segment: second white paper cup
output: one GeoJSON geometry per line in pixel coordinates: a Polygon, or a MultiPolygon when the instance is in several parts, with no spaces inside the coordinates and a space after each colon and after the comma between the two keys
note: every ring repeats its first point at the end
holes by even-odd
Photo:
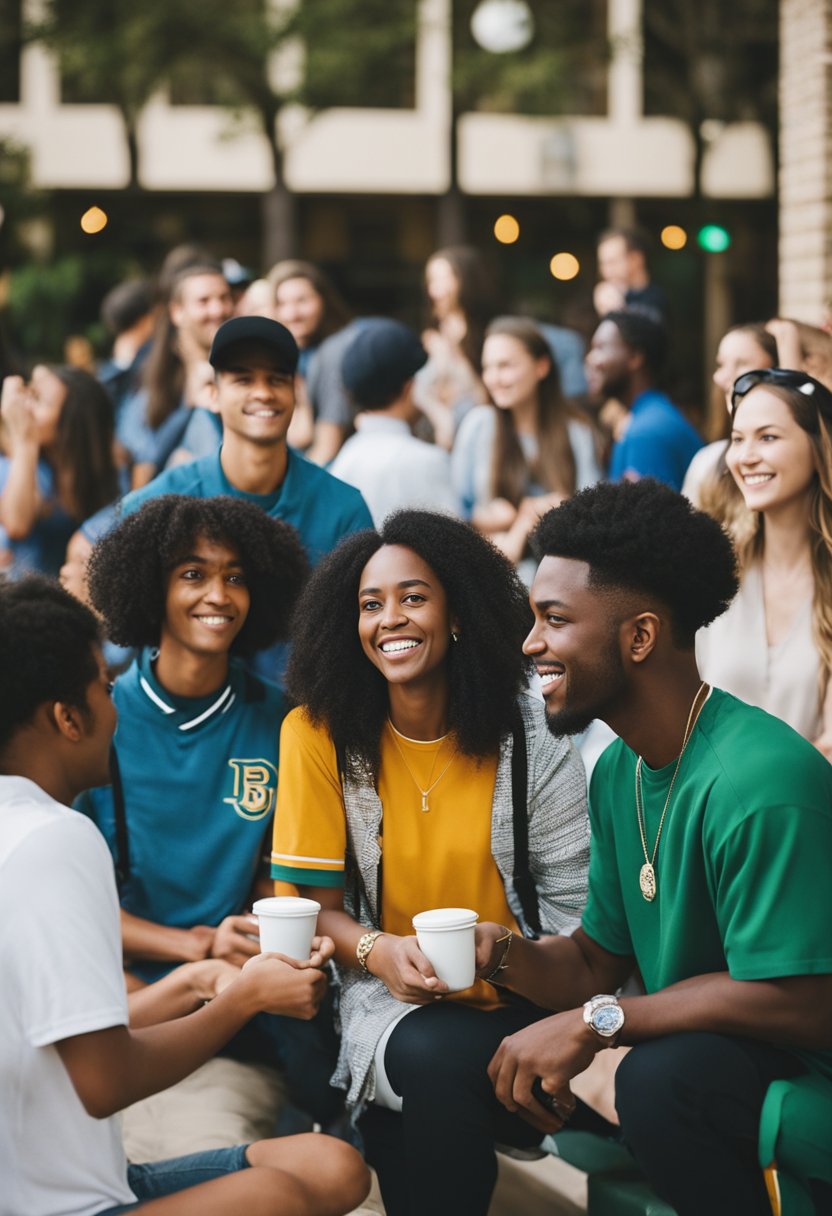
{"type": "Polygon", "coordinates": [[[472,986],[475,979],[475,926],[478,919],[478,913],[470,909],[458,908],[444,908],[425,911],[414,916],[412,921],[420,948],[433,966],[437,976],[447,984],[450,991],[461,991],[472,986]]]}
{"type": "Polygon", "coordinates": [[[321,905],[316,901],[294,896],[275,896],[261,899],[255,902],[252,909],[259,922],[261,952],[277,952],[298,960],[304,960],[309,958],[321,905]]]}

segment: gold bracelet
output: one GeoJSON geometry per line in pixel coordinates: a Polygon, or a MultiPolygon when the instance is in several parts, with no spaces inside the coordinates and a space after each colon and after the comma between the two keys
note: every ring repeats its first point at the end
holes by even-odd
{"type": "Polygon", "coordinates": [[[360,937],[356,947],[356,958],[360,967],[364,972],[369,973],[369,969],[367,965],[367,959],[377,940],[382,935],[382,931],[372,931],[364,934],[360,937]]]}
{"type": "Polygon", "coordinates": [[[508,957],[513,938],[513,931],[504,925],[500,926],[504,931],[503,935],[495,940],[495,945],[506,941],[506,945],[499,963],[487,977],[485,977],[487,982],[496,982],[495,978],[498,974],[506,969],[508,965],[508,957]]]}

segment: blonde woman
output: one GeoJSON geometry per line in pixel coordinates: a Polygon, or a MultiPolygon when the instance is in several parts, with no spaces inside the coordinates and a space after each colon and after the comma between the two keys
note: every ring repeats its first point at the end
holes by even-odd
{"type": "Polygon", "coordinates": [[[697,636],[697,656],[703,678],[783,719],[816,745],[828,758],[832,757],[832,699],[829,677],[832,666],[832,394],[823,384],[803,372],[774,368],[749,371],[735,382],[732,397],[732,428],[726,463],[752,517],[750,536],[738,545],[742,579],[738,595],[726,613],[697,636]]]}

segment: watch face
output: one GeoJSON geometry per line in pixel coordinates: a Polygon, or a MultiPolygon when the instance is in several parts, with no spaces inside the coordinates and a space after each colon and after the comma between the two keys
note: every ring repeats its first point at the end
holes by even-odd
{"type": "Polygon", "coordinates": [[[622,1009],[617,1005],[606,1005],[599,1008],[594,1011],[591,1018],[591,1025],[598,1033],[606,1037],[611,1037],[623,1026],[624,1016],[622,1009]]]}

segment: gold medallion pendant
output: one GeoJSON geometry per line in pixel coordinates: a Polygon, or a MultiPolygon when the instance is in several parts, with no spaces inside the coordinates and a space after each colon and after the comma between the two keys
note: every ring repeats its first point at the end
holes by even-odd
{"type": "Polygon", "coordinates": [[[642,865],[640,872],[639,882],[642,895],[649,902],[653,901],[657,892],[655,872],[653,867],[649,862],[642,865]]]}

